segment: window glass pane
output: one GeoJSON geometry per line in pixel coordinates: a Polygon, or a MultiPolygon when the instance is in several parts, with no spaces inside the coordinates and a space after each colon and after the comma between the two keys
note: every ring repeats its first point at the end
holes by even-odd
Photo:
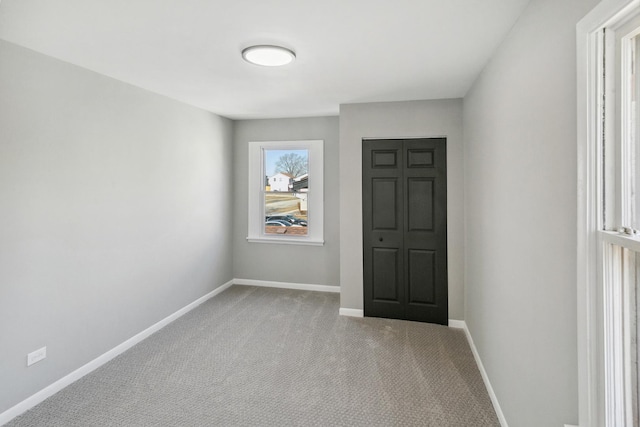
{"type": "Polygon", "coordinates": [[[619,144],[616,155],[619,160],[614,169],[607,177],[608,181],[615,184],[618,188],[616,192],[617,198],[616,209],[619,209],[616,226],[610,229],[624,227],[626,233],[631,234],[632,229],[640,230],[640,173],[637,169],[640,165],[640,110],[637,103],[640,98],[640,73],[638,68],[640,64],[639,58],[640,48],[640,28],[636,28],[629,34],[628,24],[621,33],[621,41],[617,44],[620,54],[619,66],[620,84],[615,87],[620,94],[619,99],[619,144]]]}
{"type": "Polygon", "coordinates": [[[307,236],[309,178],[308,173],[308,150],[304,149],[278,150],[263,150],[265,178],[264,194],[265,234],[282,234],[290,236],[307,236]]]}

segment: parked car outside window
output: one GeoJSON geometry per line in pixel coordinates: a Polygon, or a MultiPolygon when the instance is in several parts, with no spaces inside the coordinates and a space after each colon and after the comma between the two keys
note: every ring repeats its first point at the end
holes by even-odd
{"type": "Polygon", "coordinates": [[[294,225],[303,226],[307,226],[307,221],[303,219],[295,217],[296,216],[290,215],[273,215],[275,216],[270,216],[265,219],[268,221],[274,220],[279,221],[285,221],[290,223],[294,225]]]}

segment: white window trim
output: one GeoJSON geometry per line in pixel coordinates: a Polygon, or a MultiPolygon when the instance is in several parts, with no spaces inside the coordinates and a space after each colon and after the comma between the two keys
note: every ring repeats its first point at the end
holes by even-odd
{"type": "Polygon", "coordinates": [[[267,243],[320,246],[324,245],[324,201],[323,178],[324,164],[323,160],[324,140],[297,140],[295,141],[255,141],[249,142],[248,200],[248,234],[247,241],[253,243],[267,243]],[[295,149],[307,149],[309,154],[309,166],[310,186],[308,196],[308,232],[307,236],[268,235],[264,233],[264,222],[265,216],[263,198],[265,170],[263,154],[265,150],[292,150],[295,149]]]}
{"type": "MultiPolygon", "coordinates": [[[[577,92],[578,184],[577,277],[579,413],[580,427],[590,427],[609,425],[613,422],[624,422],[624,411],[613,413],[605,411],[605,396],[615,396],[620,390],[604,390],[607,386],[612,388],[612,381],[605,385],[605,377],[614,378],[619,372],[603,372],[605,355],[602,331],[608,328],[608,338],[614,340],[624,339],[621,335],[625,322],[624,313],[603,310],[603,305],[608,301],[619,301],[624,289],[602,288],[604,275],[616,275],[620,273],[605,266],[602,260],[613,244],[637,245],[634,239],[614,233],[600,231],[605,223],[601,207],[604,202],[600,197],[602,186],[601,176],[605,173],[599,148],[602,144],[603,131],[602,114],[605,104],[602,99],[602,50],[604,41],[599,36],[602,28],[615,25],[640,5],[640,0],[604,0],[577,24],[577,92]]],[[[608,353],[607,358],[620,358],[625,356],[608,353]]],[[[622,387],[623,381],[618,381],[618,387],[622,387]]],[[[613,126],[608,126],[609,134],[613,126]]],[[[609,101],[614,97],[606,96],[609,101]]]]}

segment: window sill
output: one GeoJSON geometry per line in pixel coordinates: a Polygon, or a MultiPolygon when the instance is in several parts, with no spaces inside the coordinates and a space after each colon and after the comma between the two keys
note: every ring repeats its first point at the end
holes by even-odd
{"type": "Polygon", "coordinates": [[[262,237],[247,237],[247,241],[250,243],[257,243],[280,244],[292,245],[313,246],[324,246],[324,240],[316,240],[289,238],[262,237]]]}

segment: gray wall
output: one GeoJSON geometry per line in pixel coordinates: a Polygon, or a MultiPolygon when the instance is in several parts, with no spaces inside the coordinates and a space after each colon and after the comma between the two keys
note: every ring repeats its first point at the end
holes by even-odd
{"type": "Polygon", "coordinates": [[[231,279],[231,225],[232,123],[228,120],[0,40],[0,260],[0,399],[0,413],[231,279]],[[27,368],[26,353],[47,345],[47,359],[27,368]]]}
{"type": "Polygon", "coordinates": [[[236,278],[320,285],[339,286],[339,189],[341,185],[338,179],[338,117],[316,117],[311,118],[255,120],[234,121],[234,212],[235,218],[233,271],[236,278]],[[307,246],[260,243],[250,243],[246,241],[248,225],[248,142],[258,141],[313,140],[324,140],[324,246],[307,246]],[[285,267],[269,262],[274,258],[288,260],[285,267]]]}
{"type": "Polygon", "coordinates": [[[447,136],[448,223],[447,227],[449,290],[449,319],[464,319],[464,246],[463,184],[464,178],[462,149],[462,100],[458,99],[444,100],[358,104],[341,105],[340,124],[340,261],[341,308],[363,309],[362,232],[362,138],[386,138],[447,136]]]}
{"type": "Polygon", "coordinates": [[[577,424],[578,408],[576,313],[576,72],[575,23],[597,4],[597,0],[533,0],[464,100],[466,249],[466,321],[509,425],[521,427],[560,426],[564,423],[577,424]]]}

